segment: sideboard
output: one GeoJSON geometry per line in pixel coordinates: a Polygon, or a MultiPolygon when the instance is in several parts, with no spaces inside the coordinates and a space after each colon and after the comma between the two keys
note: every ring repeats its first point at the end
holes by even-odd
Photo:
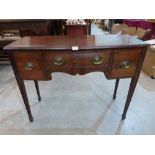
{"type": "Polygon", "coordinates": [[[18,84],[30,121],[33,121],[33,117],[31,111],[24,83],[24,80],[34,80],[35,85],[37,92],[39,102],[41,98],[39,90],[38,80],[43,80],[43,81],[52,79],[51,73],[58,72],[62,72],[74,75],[78,74],[83,75],[92,72],[103,72],[107,79],[116,79],[115,87],[113,97],[115,99],[120,78],[131,78],[131,81],[122,117],[123,121],[126,117],[126,114],[136,86],[141,70],[147,48],[150,45],[136,38],[126,35],[113,35],[109,34],[97,36],[93,35],[67,36],[52,36],[30,37],[24,37],[8,45],[4,48],[9,54],[11,62],[15,75],[18,84]]]}

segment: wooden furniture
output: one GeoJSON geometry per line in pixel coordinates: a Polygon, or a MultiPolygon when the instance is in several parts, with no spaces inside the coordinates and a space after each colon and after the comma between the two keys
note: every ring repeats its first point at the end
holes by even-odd
{"type": "Polygon", "coordinates": [[[31,35],[29,34],[34,35],[40,35],[44,34],[48,35],[50,30],[48,26],[49,26],[50,21],[49,20],[33,19],[16,19],[10,20],[10,19],[8,20],[0,20],[0,31],[9,30],[20,30],[20,32],[21,36],[25,36],[26,34],[31,35]],[[25,35],[26,30],[27,32],[25,35]]]}
{"type": "Polygon", "coordinates": [[[8,53],[7,52],[3,50],[3,47],[12,42],[18,39],[20,39],[19,31],[15,30],[10,30],[4,31],[6,30],[2,31],[1,30],[0,37],[0,62],[1,64],[5,64],[9,62],[9,61],[8,53]]]}
{"type": "Polygon", "coordinates": [[[19,36],[3,37],[0,36],[0,60],[1,64],[5,64],[9,62],[8,52],[7,54],[7,52],[3,50],[3,47],[12,42],[18,39],[20,39],[20,37],[19,36]]]}
{"type": "Polygon", "coordinates": [[[16,34],[12,35],[9,35],[5,36],[5,32],[7,35],[10,31],[15,31],[19,30],[19,34],[21,38],[23,36],[40,35],[48,35],[49,33],[49,29],[48,24],[49,26],[49,21],[45,20],[17,20],[13,19],[15,20],[0,20],[0,61],[3,62],[9,61],[8,53],[4,51],[3,52],[3,47],[8,44],[16,40],[17,38],[16,34]]]}
{"type": "Polygon", "coordinates": [[[35,36],[52,35],[60,35],[62,32],[62,20],[56,20],[30,19],[17,19],[9,20],[11,19],[6,20],[6,19],[4,20],[0,20],[0,61],[9,61],[8,55],[4,50],[3,52],[3,47],[9,43],[19,38],[16,37],[31,36],[35,36]],[[15,32],[18,31],[19,31],[19,35],[17,36],[15,32]],[[12,35],[13,33],[15,34],[13,35],[12,35]],[[6,33],[6,37],[5,35],[6,33]]]}
{"type": "Polygon", "coordinates": [[[65,29],[67,30],[65,30],[67,35],[87,35],[88,33],[88,25],[86,24],[84,25],[65,25],[65,29]]]}
{"type": "Polygon", "coordinates": [[[11,62],[15,75],[27,112],[28,112],[29,120],[33,122],[33,119],[30,108],[24,84],[24,80],[34,80],[38,95],[38,99],[41,100],[38,84],[37,80],[52,80],[51,73],[56,72],[64,72],[73,75],[79,74],[82,75],[92,72],[99,71],[104,73],[107,79],[116,79],[116,83],[113,98],[114,99],[116,98],[116,94],[119,81],[120,78],[131,78],[131,81],[122,117],[124,121],[132,97],[139,77],[143,62],[147,48],[148,44],[138,39],[129,36],[117,35],[104,35],[100,36],[88,35],[84,35],[82,36],[53,36],[31,37],[25,37],[6,46],[4,49],[8,51],[10,56],[11,62]]]}
{"type": "Polygon", "coordinates": [[[69,35],[87,35],[89,34],[90,36],[91,32],[91,20],[89,19],[84,19],[86,20],[82,19],[74,19],[76,20],[72,19],[74,20],[66,20],[64,24],[64,34],[69,35]]]}

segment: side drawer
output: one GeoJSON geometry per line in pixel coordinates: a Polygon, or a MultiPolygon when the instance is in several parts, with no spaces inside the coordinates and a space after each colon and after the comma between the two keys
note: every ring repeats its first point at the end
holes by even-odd
{"type": "Polygon", "coordinates": [[[140,59],[141,51],[141,49],[139,48],[133,48],[131,49],[119,49],[115,50],[113,58],[112,69],[110,74],[110,78],[116,78],[131,77],[135,75],[135,70],[136,72],[137,65],[140,59]]]}
{"type": "Polygon", "coordinates": [[[22,51],[23,52],[18,51],[20,52],[16,51],[18,52],[14,52],[14,56],[18,71],[19,71],[20,76],[24,79],[29,80],[33,79],[33,80],[37,79],[35,80],[41,80],[45,79],[45,77],[42,64],[42,59],[41,52],[29,52],[31,51],[26,52],[22,51]]]}

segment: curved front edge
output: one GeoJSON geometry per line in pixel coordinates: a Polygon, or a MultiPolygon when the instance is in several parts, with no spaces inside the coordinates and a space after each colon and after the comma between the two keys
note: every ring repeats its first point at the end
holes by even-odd
{"type": "Polygon", "coordinates": [[[59,72],[64,73],[75,76],[75,75],[80,74],[78,75],[83,75],[88,74],[94,72],[99,72],[106,73],[107,72],[107,68],[102,68],[104,67],[99,68],[93,67],[83,67],[69,68],[62,68],[64,67],[57,69],[53,68],[53,70],[52,70],[47,74],[51,75],[53,73],[59,72]]]}

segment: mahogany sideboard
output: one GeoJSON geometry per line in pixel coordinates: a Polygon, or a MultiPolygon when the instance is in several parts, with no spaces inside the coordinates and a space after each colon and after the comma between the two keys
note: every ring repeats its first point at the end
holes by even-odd
{"type": "Polygon", "coordinates": [[[56,72],[64,72],[73,75],[79,74],[82,75],[86,74],[90,72],[94,72],[98,71],[104,73],[107,79],[116,79],[115,87],[113,97],[115,100],[118,86],[120,78],[131,78],[131,81],[124,109],[122,116],[122,120],[126,119],[126,114],[136,86],[140,73],[148,45],[148,44],[134,37],[126,35],[114,35],[108,34],[98,36],[92,35],[70,36],[44,36],[24,37],[6,46],[5,46],[4,50],[8,51],[17,82],[30,120],[32,123],[33,119],[24,83],[24,80],[34,80],[35,85],[37,92],[39,101],[41,100],[38,83],[38,80],[51,80],[52,78],[51,73],[56,72]]]}

